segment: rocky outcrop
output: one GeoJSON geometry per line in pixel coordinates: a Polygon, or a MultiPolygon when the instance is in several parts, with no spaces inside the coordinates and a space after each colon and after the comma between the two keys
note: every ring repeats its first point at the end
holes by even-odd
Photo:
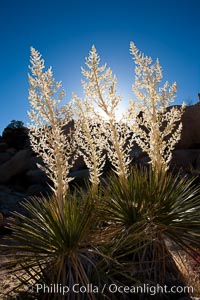
{"type": "Polygon", "coordinates": [[[181,136],[181,140],[177,143],[176,148],[177,149],[200,149],[200,106],[198,105],[193,105],[189,106],[186,106],[185,111],[182,117],[182,122],[183,126],[181,136]]]}
{"type": "Polygon", "coordinates": [[[185,173],[191,175],[200,175],[200,107],[199,102],[196,105],[186,106],[181,120],[183,125],[181,135],[181,139],[176,145],[171,162],[171,169],[175,171],[179,171],[180,169],[185,173]]]}
{"type": "Polygon", "coordinates": [[[26,194],[17,192],[15,191],[11,188],[7,187],[4,185],[0,185],[0,235],[8,231],[5,228],[7,225],[9,217],[12,217],[12,212],[17,212],[22,214],[26,214],[26,210],[25,209],[21,204],[27,196],[26,194]]]}
{"type": "Polygon", "coordinates": [[[42,185],[42,184],[45,185],[47,183],[48,179],[46,175],[42,170],[38,169],[31,169],[26,172],[26,174],[27,180],[30,185],[34,184],[35,185],[39,184],[42,185]]]}
{"type": "Polygon", "coordinates": [[[5,183],[9,181],[13,176],[18,175],[26,171],[29,164],[30,159],[31,155],[31,151],[28,149],[23,149],[25,150],[21,150],[14,155],[13,157],[2,164],[0,166],[0,183],[5,183]]]}
{"type": "Polygon", "coordinates": [[[174,151],[171,163],[171,165],[175,167],[176,169],[177,170],[182,169],[186,171],[187,172],[192,172],[196,171],[196,175],[199,172],[200,175],[200,149],[178,149],[174,151]]]}

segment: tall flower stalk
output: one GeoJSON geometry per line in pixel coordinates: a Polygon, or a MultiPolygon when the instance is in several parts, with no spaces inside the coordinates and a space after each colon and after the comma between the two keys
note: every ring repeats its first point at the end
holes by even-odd
{"type": "Polygon", "coordinates": [[[109,159],[113,166],[115,171],[122,180],[126,180],[129,172],[130,156],[129,154],[133,144],[133,139],[130,131],[122,122],[118,121],[116,116],[119,106],[121,100],[121,96],[117,95],[116,88],[117,81],[116,76],[113,76],[111,69],[106,67],[107,64],[100,66],[100,58],[94,46],[93,46],[85,62],[87,69],[82,68],[82,73],[86,79],[82,81],[85,96],[85,100],[90,108],[93,119],[100,124],[103,135],[106,137],[104,145],[109,159]]]}
{"type": "Polygon", "coordinates": [[[141,148],[149,155],[153,169],[159,172],[161,170],[167,171],[175,145],[179,140],[181,136],[182,124],[180,121],[184,110],[184,105],[180,108],[175,107],[169,108],[170,103],[173,102],[177,91],[176,81],[170,86],[168,82],[164,83],[163,87],[159,87],[163,77],[162,70],[158,60],[158,58],[153,65],[151,57],[146,56],[138,50],[134,43],[130,42],[130,51],[133,56],[133,59],[136,65],[135,70],[135,82],[132,87],[132,89],[138,101],[130,102],[129,116],[136,135],[136,141],[141,148]]]}
{"type": "Polygon", "coordinates": [[[30,58],[31,66],[30,65],[31,75],[29,73],[29,81],[30,85],[29,92],[29,96],[31,108],[28,115],[31,121],[29,125],[29,135],[32,148],[38,155],[42,157],[44,164],[44,166],[39,165],[40,168],[45,171],[47,175],[53,183],[52,189],[58,202],[61,215],[63,211],[63,200],[66,195],[69,181],[72,179],[68,177],[70,168],[72,167],[72,155],[74,151],[73,139],[65,134],[63,133],[64,126],[68,124],[72,118],[72,112],[69,104],[64,106],[60,106],[60,102],[65,94],[64,90],[62,88],[61,82],[56,82],[53,76],[51,67],[45,71],[44,59],[42,59],[41,54],[33,48],[31,48],[31,60],[30,58]]]}
{"type": "Polygon", "coordinates": [[[90,181],[92,185],[94,192],[95,192],[100,181],[99,179],[102,174],[104,165],[105,165],[106,159],[104,151],[104,141],[105,139],[102,134],[100,124],[101,119],[97,124],[90,114],[90,106],[88,102],[81,99],[77,95],[73,94],[74,111],[75,121],[75,138],[77,145],[79,155],[83,156],[86,165],[89,170],[90,174],[90,181]]]}

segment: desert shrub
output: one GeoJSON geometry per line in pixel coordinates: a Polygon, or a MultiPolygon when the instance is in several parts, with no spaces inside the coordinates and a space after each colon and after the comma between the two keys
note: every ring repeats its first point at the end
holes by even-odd
{"type": "MultiPolygon", "coordinates": [[[[127,278],[131,276],[131,281],[128,279],[126,284],[130,286],[133,280],[154,285],[158,284],[170,286],[175,285],[184,285],[184,281],[182,276],[175,263],[166,243],[168,241],[176,245],[184,252],[196,257],[197,253],[193,247],[199,246],[200,240],[199,227],[200,229],[200,187],[194,184],[194,179],[181,178],[177,175],[168,174],[161,172],[159,175],[150,168],[133,168],[125,186],[116,175],[112,174],[105,181],[102,193],[104,195],[101,200],[102,215],[104,216],[105,228],[113,228],[116,234],[109,246],[110,254],[115,259],[125,268],[120,271],[127,274],[127,278]]],[[[160,299],[166,299],[167,295],[160,295],[160,299]]],[[[142,297],[138,299],[148,299],[144,296],[142,297]]]]}
{"type": "Polygon", "coordinates": [[[9,225],[13,232],[10,238],[15,244],[11,249],[17,254],[14,259],[6,263],[6,268],[11,270],[11,273],[17,276],[20,282],[17,288],[19,289],[22,284],[25,288],[31,284],[35,293],[38,292],[38,296],[47,299],[85,299],[96,299],[95,295],[89,292],[83,295],[70,292],[66,292],[65,295],[53,293],[45,293],[45,290],[37,289],[37,285],[42,284],[49,286],[56,284],[71,287],[78,283],[82,286],[86,286],[92,283],[101,288],[106,279],[106,274],[100,267],[102,259],[104,260],[104,267],[108,258],[104,259],[104,255],[101,249],[107,238],[107,231],[102,232],[99,223],[99,218],[96,212],[97,208],[93,198],[80,190],[76,190],[73,194],[69,194],[64,202],[62,218],[60,215],[58,201],[54,198],[34,198],[30,201],[26,201],[22,204],[27,211],[29,216],[25,216],[18,213],[13,214],[18,221],[12,220],[9,225]]]}
{"type": "Polygon", "coordinates": [[[28,131],[26,127],[24,127],[24,123],[21,121],[12,120],[8,126],[3,130],[2,137],[3,139],[9,147],[13,147],[19,150],[19,149],[23,149],[27,144],[28,146],[28,131]]]}

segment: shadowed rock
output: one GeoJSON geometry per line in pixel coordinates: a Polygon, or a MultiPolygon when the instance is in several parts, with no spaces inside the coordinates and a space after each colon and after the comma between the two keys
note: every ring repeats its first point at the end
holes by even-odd
{"type": "Polygon", "coordinates": [[[30,159],[31,155],[31,151],[28,149],[23,149],[25,150],[21,150],[14,155],[10,160],[0,165],[0,183],[4,183],[11,179],[12,177],[21,173],[24,172],[29,164],[30,159]]]}
{"type": "Polygon", "coordinates": [[[177,149],[200,149],[200,106],[198,105],[194,105],[190,106],[187,106],[184,113],[182,117],[182,121],[183,127],[181,135],[181,140],[177,143],[176,148],[177,149]]]}

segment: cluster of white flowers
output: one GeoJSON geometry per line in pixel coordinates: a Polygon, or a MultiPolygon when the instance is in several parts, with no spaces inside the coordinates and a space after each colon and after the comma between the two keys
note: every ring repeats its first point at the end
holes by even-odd
{"type": "Polygon", "coordinates": [[[63,133],[64,126],[70,122],[72,118],[72,113],[70,108],[70,104],[60,107],[59,104],[65,94],[62,88],[61,82],[55,82],[51,68],[45,71],[44,61],[41,57],[41,54],[33,48],[31,48],[31,64],[30,68],[32,76],[29,73],[29,84],[30,82],[29,95],[31,110],[27,113],[31,121],[29,125],[29,135],[32,148],[36,153],[42,157],[45,166],[38,166],[45,171],[47,175],[52,181],[54,186],[50,186],[56,195],[59,202],[60,208],[62,211],[62,199],[66,194],[68,188],[68,184],[71,179],[68,176],[69,170],[72,166],[72,155],[74,152],[74,139],[63,133]]]}
{"type": "Polygon", "coordinates": [[[138,101],[130,101],[129,116],[129,122],[136,135],[135,139],[139,146],[149,155],[152,166],[155,170],[167,170],[168,168],[175,145],[181,137],[182,123],[180,122],[184,109],[184,104],[180,108],[174,107],[169,108],[171,102],[173,102],[176,94],[177,88],[176,82],[170,87],[167,81],[162,88],[159,86],[163,77],[161,67],[158,60],[153,65],[151,57],[146,56],[137,49],[133,42],[130,42],[130,48],[131,54],[134,56],[133,59],[136,65],[135,70],[135,82],[132,87],[132,89],[138,101]]]}
{"type": "Polygon", "coordinates": [[[92,182],[93,186],[97,186],[99,183],[99,178],[102,174],[104,165],[105,165],[106,159],[104,151],[105,139],[102,134],[101,130],[100,123],[93,119],[90,115],[90,106],[88,102],[81,99],[74,94],[73,95],[74,110],[75,124],[75,140],[77,144],[77,150],[79,155],[83,156],[86,165],[89,170],[90,176],[90,181],[92,182]]]}
{"type": "Polygon", "coordinates": [[[116,91],[117,77],[112,75],[112,70],[105,65],[99,66],[100,62],[100,58],[94,46],[93,45],[86,62],[87,70],[82,67],[82,74],[85,76],[86,80],[81,82],[83,87],[86,100],[89,106],[92,117],[99,125],[102,133],[105,138],[104,141],[104,147],[107,152],[109,160],[114,167],[115,172],[119,175],[120,178],[127,178],[129,172],[130,156],[129,154],[133,145],[133,136],[130,130],[121,120],[117,120],[117,114],[119,105],[121,101],[121,96],[117,95],[116,91]]]}
{"type": "Polygon", "coordinates": [[[32,108],[28,113],[31,122],[29,135],[33,150],[42,157],[45,171],[54,184],[52,188],[58,199],[63,199],[66,194],[70,179],[68,175],[77,155],[83,156],[86,165],[90,172],[90,180],[94,186],[97,186],[104,167],[107,155],[115,171],[122,180],[126,180],[129,174],[130,154],[134,141],[149,155],[154,170],[167,170],[175,144],[180,138],[182,126],[180,121],[184,110],[184,105],[180,108],[176,107],[169,108],[170,104],[174,99],[176,92],[176,82],[171,86],[166,82],[163,87],[159,87],[162,79],[162,70],[158,60],[152,65],[152,59],[139,52],[135,45],[131,42],[130,48],[135,64],[135,82],[132,89],[139,101],[131,101],[125,119],[117,120],[117,114],[121,100],[121,96],[117,95],[116,88],[117,80],[110,69],[105,65],[100,66],[100,58],[94,46],[86,59],[86,69],[82,68],[82,73],[85,78],[82,82],[84,93],[84,99],[79,98],[76,94],[72,94],[72,101],[61,107],[60,102],[65,94],[60,83],[54,80],[51,68],[44,72],[44,62],[39,52],[31,47],[31,64],[30,68],[32,75],[29,75],[30,88],[29,93],[30,104],[32,108]],[[64,128],[73,119],[74,121],[74,130],[68,134],[63,132],[64,128]]]}

